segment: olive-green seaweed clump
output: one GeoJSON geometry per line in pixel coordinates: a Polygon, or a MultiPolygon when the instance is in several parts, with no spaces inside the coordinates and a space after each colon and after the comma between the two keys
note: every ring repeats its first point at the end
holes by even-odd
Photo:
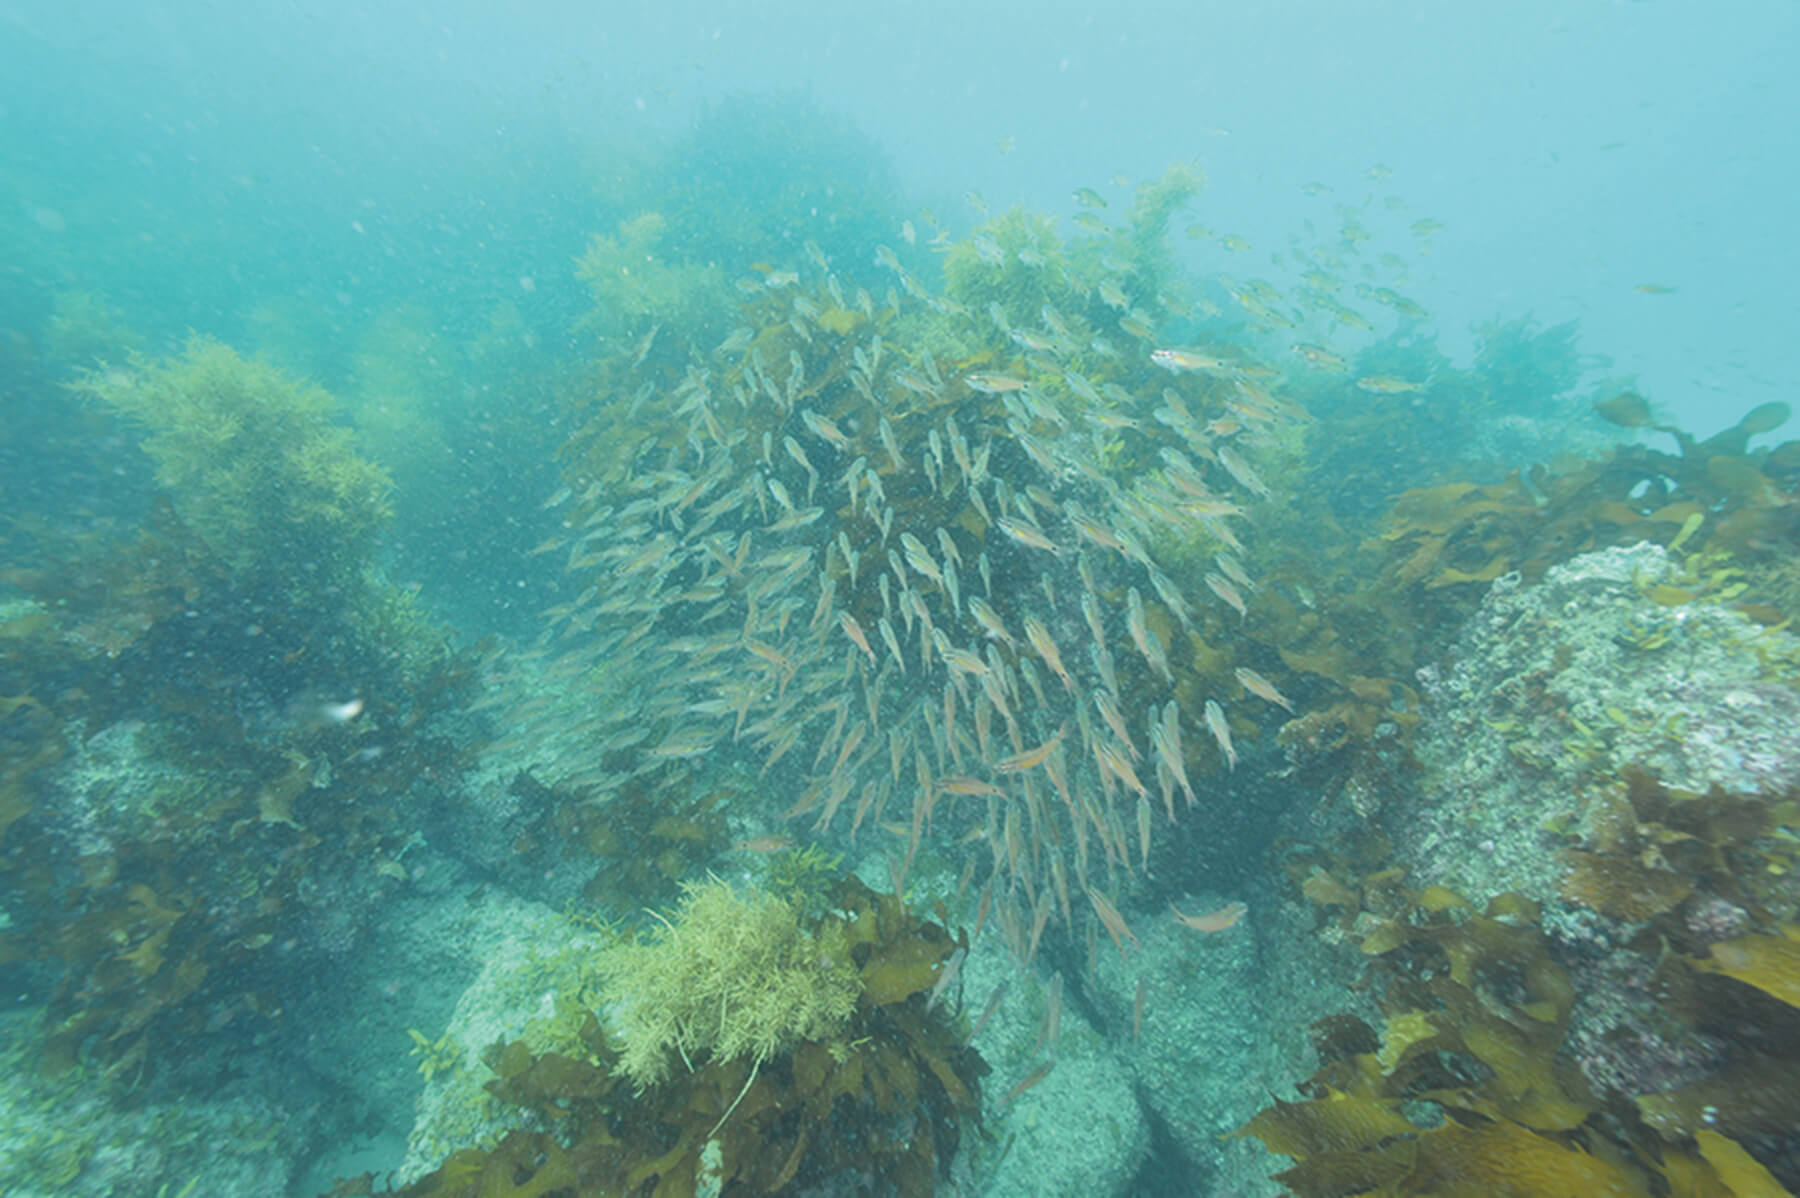
{"type": "MultiPolygon", "coordinates": [[[[692,889],[656,942],[599,953],[597,965],[610,975],[610,998],[627,1004],[604,1021],[581,998],[557,1015],[562,1027],[548,1051],[522,1040],[492,1046],[483,1059],[495,1075],[484,1087],[496,1100],[532,1113],[538,1131],[518,1126],[490,1146],[455,1151],[436,1171],[395,1192],[419,1198],[538,1198],[566,1194],[748,1195],[866,1191],[879,1178],[889,1194],[935,1193],[981,1104],[979,1081],[988,1068],[967,1042],[955,1001],[940,1002],[969,939],[915,916],[892,894],[875,894],[853,876],[838,878],[820,898],[827,910],[816,916],[761,890],[736,891],[718,880],[692,889]]],[[[583,969],[582,994],[595,994],[583,969]]]]}
{"type": "Polygon", "coordinates": [[[608,950],[598,965],[609,991],[620,999],[621,1069],[640,1088],[666,1079],[676,1053],[687,1062],[706,1056],[719,1060],[749,1059],[757,1065],[803,1041],[828,1041],[841,1031],[856,1008],[862,985],[840,921],[824,921],[814,938],[801,927],[797,910],[788,900],[763,892],[740,892],[718,879],[689,888],[676,918],[653,943],[629,942],[608,950]]]}
{"type": "Polygon", "coordinates": [[[730,294],[722,271],[716,266],[683,261],[670,251],[667,220],[660,212],[646,212],[619,223],[613,236],[594,234],[576,264],[576,276],[588,286],[596,305],[582,320],[582,327],[606,339],[643,339],[638,352],[646,355],[655,343],[656,331],[667,327],[671,338],[715,339],[724,332],[730,294]]]}
{"type": "Polygon", "coordinates": [[[126,416],[149,431],[143,445],[181,522],[243,584],[274,580],[302,593],[352,582],[367,563],[377,535],[390,516],[388,473],[356,452],[350,430],[331,422],[336,400],[323,389],[290,378],[269,364],[243,357],[221,342],[195,335],[180,356],[152,364],[134,355],[128,367],[92,370],[71,385],[74,390],[126,416]]]}

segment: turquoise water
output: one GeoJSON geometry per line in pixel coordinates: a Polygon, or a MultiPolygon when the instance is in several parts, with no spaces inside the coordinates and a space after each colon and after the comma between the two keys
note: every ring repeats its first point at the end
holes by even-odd
{"type": "MultiPolygon", "coordinates": [[[[606,1060],[573,1011],[626,1036],[630,988],[595,964],[622,933],[675,945],[684,891],[709,877],[788,898],[804,944],[839,945],[847,873],[949,929],[907,975],[854,952],[864,1005],[736,1050],[725,1027],[664,1046],[724,1099],[652,1096],[709,1128],[661,1117],[664,1192],[762,1192],[1276,1193],[1285,1158],[1230,1133],[1321,1065],[1305,1028],[1326,1015],[1403,1019],[1351,985],[1373,920],[1426,928],[1514,889],[1549,907],[1544,942],[1588,1004],[1549,1021],[1602,1097],[1481,1113],[1602,1156],[1600,1107],[1698,1083],[1732,1053],[1706,1016],[1633,1055],[1595,1009],[1661,1010],[1596,967],[1596,919],[1652,927],[1695,974],[1741,982],[1777,1043],[1793,997],[1729,955],[1795,919],[1782,846],[1791,763],[1794,451],[1784,440],[1800,247],[1790,230],[1793,5],[1760,0],[1720,18],[1668,3],[1444,5],[1286,0],[1263,5],[525,6],[0,5],[0,967],[14,1092],[0,1121],[0,1190],[24,1193],[313,1194],[354,1175],[418,1182],[458,1148],[492,1148],[545,1093],[502,1086],[498,1041],[606,1060]],[[1659,910],[1566,894],[1558,873],[1589,807],[1639,763],[1675,787],[1755,796],[1755,835],[1714,847],[1659,910]],[[842,1063],[890,1043],[901,1103],[871,1080],[826,1117],[800,1101],[802,1042],[842,1063]],[[1387,864],[1468,892],[1461,907],[1320,897],[1387,864]],[[1523,646],[1482,639],[1489,585],[1567,598],[1566,638],[1548,605],[1523,646]],[[1589,612],[1570,560],[1647,540],[1668,549],[1573,568],[1626,596],[1589,612]]],[[[1793,1120],[1744,1118],[1723,1131],[1792,1187],[1793,1120]]],[[[1655,1125],[1682,1160],[1724,1152],[1677,1119],[1655,1125]]]]}

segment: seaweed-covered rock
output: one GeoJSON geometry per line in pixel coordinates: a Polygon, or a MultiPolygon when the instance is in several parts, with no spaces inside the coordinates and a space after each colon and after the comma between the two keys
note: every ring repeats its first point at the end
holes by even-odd
{"type": "MultiPolygon", "coordinates": [[[[524,1111],[497,1102],[483,1087],[494,1075],[483,1063],[483,1053],[497,1043],[524,1040],[547,1050],[558,1041],[558,995],[566,1007],[587,976],[586,964],[605,942],[605,937],[538,904],[525,903],[496,892],[470,912],[462,933],[446,941],[474,951],[460,963],[476,970],[444,1024],[416,1030],[408,1081],[416,1090],[415,1117],[398,1179],[406,1182],[427,1173],[458,1148],[497,1137],[528,1122],[524,1111]]],[[[405,1057],[403,1029],[396,1027],[395,1034],[382,1040],[389,1063],[405,1057]]]]}
{"type": "Polygon", "coordinates": [[[492,1145],[459,1150],[400,1192],[419,1195],[538,1194],[565,1187],[618,1193],[654,1182],[664,1192],[765,1193],[847,1186],[869,1193],[924,1193],[948,1167],[981,1100],[982,1059],[962,1041],[936,986],[967,954],[968,941],[913,915],[897,900],[848,877],[828,887],[820,915],[780,897],[739,895],[722,881],[699,887],[652,942],[632,945],[606,933],[597,945],[579,933],[530,939],[535,948],[483,973],[442,1038],[415,1037],[425,1071],[453,1083],[416,1133],[408,1174],[456,1142],[492,1145]],[[796,980],[825,996],[797,1004],[798,1018],[772,1016],[763,1000],[771,993],[796,1006],[796,980]],[[485,1043],[477,1065],[468,1052],[485,1043]]]}
{"type": "Polygon", "coordinates": [[[1762,626],[1729,603],[1730,586],[1712,592],[1686,585],[1675,557],[1646,543],[1587,554],[1548,571],[1539,585],[1522,587],[1514,577],[1499,580],[1466,628],[1449,669],[1420,672],[1428,707],[1417,745],[1429,778],[1417,797],[1396,808],[1388,825],[1401,854],[1419,877],[1452,885],[1474,898],[1517,889],[1542,899],[1555,893],[1564,865],[1555,852],[1561,833],[1578,826],[1587,807],[1586,794],[1611,787],[1627,765],[1640,764],[1673,788],[1778,793],[1800,778],[1800,693],[1791,685],[1800,642],[1786,632],[1762,626]]]}
{"type": "Polygon", "coordinates": [[[1380,1034],[1357,1013],[1330,1020],[1306,1103],[1278,1102],[1242,1129],[1298,1163],[1278,1178],[1293,1193],[1488,1191],[1499,1174],[1535,1177],[1532,1192],[1623,1191],[1627,1176],[1699,1179],[1729,1171],[1726,1152],[1792,1186],[1800,1171],[1791,1136],[1800,1012],[1791,934],[1800,905],[1800,856],[1783,829],[1797,818],[1795,643],[1753,600],[1728,558],[1679,555],[1680,535],[1671,551],[1647,543],[1586,554],[1549,569],[1533,587],[1502,577],[1467,624],[1449,668],[1421,673],[1427,702],[1417,741],[1425,782],[1387,805],[1375,857],[1358,862],[1333,847],[1289,864],[1289,875],[1323,912],[1330,935],[1354,941],[1367,968],[1360,992],[1381,1005],[1380,1034]],[[1428,1090],[1434,1102],[1479,1112],[1492,1128],[1402,1108],[1428,1090]],[[1396,1139],[1400,1116],[1419,1125],[1396,1139]]]}
{"type": "Polygon", "coordinates": [[[12,1198],[96,1198],[119,1194],[277,1194],[289,1192],[307,1145],[302,1142],[313,1121],[290,1109],[280,1109],[256,1078],[241,1078],[206,1089],[152,1084],[125,1103],[83,1071],[48,1077],[39,1067],[46,1036],[38,1012],[20,1008],[0,1016],[0,1064],[8,1083],[0,1089],[0,1191],[12,1198]]]}

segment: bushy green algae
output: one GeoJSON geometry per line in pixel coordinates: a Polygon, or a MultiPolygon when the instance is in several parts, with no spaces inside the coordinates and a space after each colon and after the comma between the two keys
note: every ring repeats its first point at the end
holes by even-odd
{"type": "Polygon", "coordinates": [[[716,266],[680,261],[664,246],[669,222],[660,212],[649,211],[619,223],[613,235],[594,234],[576,264],[576,276],[589,287],[596,306],[581,320],[582,327],[604,338],[638,338],[667,326],[671,340],[702,342],[722,334],[728,315],[729,291],[723,272],[716,266]]]}
{"type": "Polygon", "coordinates": [[[1193,164],[1179,163],[1171,166],[1158,178],[1138,185],[1123,240],[1132,266],[1139,275],[1140,284],[1151,289],[1160,288],[1174,272],[1172,257],[1166,241],[1167,228],[1174,215],[1200,193],[1205,183],[1203,172],[1193,164]]]}
{"type": "Polygon", "coordinates": [[[143,444],[179,518],[214,558],[240,580],[274,578],[301,591],[353,580],[369,559],[377,534],[389,518],[389,477],[381,467],[357,454],[350,430],[333,422],[336,400],[322,388],[290,378],[268,363],[243,357],[221,342],[195,335],[179,356],[153,363],[135,355],[127,367],[92,370],[72,384],[73,389],[143,426],[149,432],[143,444]]]}
{"type": "Polygon", "coordinates": [[[619,1001],[617,1026],[622,1044],[620,1069],[640,1087],[665,1080],[676,1057],[691,1062],[706,1054],[719,1061],[747,1058],[758,1064],[805,1041],[828,1041],[845,1027],[856,1007],[863,985],[850,955],[843,922],[826,920],[814,937],[801,928],[798,909],[789,900],[763,892],[740,892],[715,879],[689,887],[676,916],[653,941],[621,943],[602,954],[597,968],[610,994],[619,1001]]]}
{"type": "Polygon", "coordinates": [[[991,304],[997,304],[1009,319],[1027,327],[1036,327],[1044,303],[1072,309],[1080,298],[1069,274],[1063,243],[1051,219],[1029,211],[1021,206],[981,225],[975,235],[990,240],[1004,256],[998,265],[982,260],[972,240],[957,241],[948,248],[943,265],[946,295],[984,316],[991,304]]]}

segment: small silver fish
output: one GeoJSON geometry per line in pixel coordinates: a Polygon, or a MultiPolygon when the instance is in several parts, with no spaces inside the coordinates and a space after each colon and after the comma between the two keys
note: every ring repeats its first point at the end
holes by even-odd
{"type": "Polygon", "coordinates": [[[1209,698],[1205,703],[1204,716],[1207,726],[1226,758],[1229,769],[1235,770],[1237,755],[1233,746],[1230,730],[1224,711],[1217,701],[1209,698]]]}

